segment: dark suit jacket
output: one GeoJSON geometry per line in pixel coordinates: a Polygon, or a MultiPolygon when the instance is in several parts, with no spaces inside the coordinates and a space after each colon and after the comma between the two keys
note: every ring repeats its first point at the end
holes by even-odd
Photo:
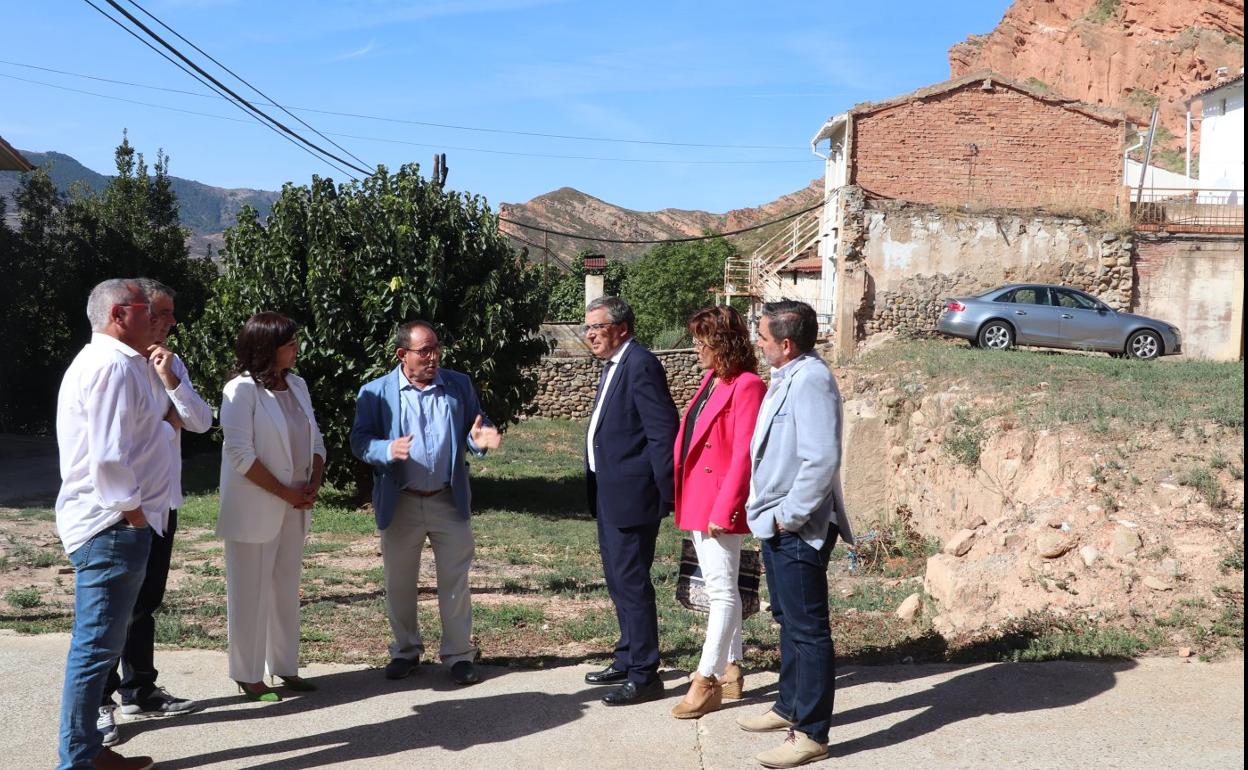
{"type": "Polygon", "coordinates": [[[589,484],[589,508],[592,515],[602,518],[604,524],[622,528],[658,522],[672,510],[674,497],[673,448],[679,420],[677,411],[670,394],[664,368],[650,351],[634,341],[628,345],[613,377],[604,403],[599,404],[600,416],[592,439],[595,453],[596,474],[589,474],[587,457],[585,466],[589,484]]]}

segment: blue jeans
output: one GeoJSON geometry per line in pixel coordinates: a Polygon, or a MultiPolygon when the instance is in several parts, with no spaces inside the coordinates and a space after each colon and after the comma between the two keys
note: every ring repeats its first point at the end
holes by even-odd
{"type": "Polygon", "coordinates": [[[75,616],[67,661],[61,707],[58,770],[72,770],[94,768],[93,760],[102,748],[102,737],[96,727],[98,711],[109,673],[123,648],[128,626],[145,573],[152,536],[150,527],[133,528],[121,523],[100,532],[68,556],[75,569],[75,616]]]}
{"type": "Polygon", "coordinates": [[[781,660],[778,698],[772,710],[793,723],[793,729],[805,734],[818,743],[827,743],[834,700],[835,676],[835,660],[829,622],[827,568],[829,557],[837,538],[837,529],[831,526],[824,548],[817,550],[796,535],[782,531],[761,543],[772,613],[780,628],[780,646],[781,660]]]}

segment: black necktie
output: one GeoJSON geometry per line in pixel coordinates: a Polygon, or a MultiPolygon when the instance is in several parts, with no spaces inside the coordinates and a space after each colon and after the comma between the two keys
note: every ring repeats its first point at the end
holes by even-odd
{"type": "Polygon", "coordinates": [[[604,364],[600,377],[597,391],[591,411],[591,416],[597,408],[602,396],[606,385],[609,371],[614,362],[608,359],[604,364]]]}

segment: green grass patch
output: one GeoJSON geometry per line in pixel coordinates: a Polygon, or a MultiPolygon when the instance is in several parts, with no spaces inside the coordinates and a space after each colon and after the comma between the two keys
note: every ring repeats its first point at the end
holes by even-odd
{"type": "Polygon", "coordinates": [[[7,591],[5,595],[6,602],[12,607],[16,609],[28,609],[36,607],[42,604],[42,598],[38,589],[33,587],[27,587],[25,588],[14,588],[7,591]]]}

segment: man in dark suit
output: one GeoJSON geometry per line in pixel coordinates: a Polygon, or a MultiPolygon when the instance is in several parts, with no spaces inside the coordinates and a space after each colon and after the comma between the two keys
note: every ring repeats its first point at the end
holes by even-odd
{"type": "Polygon", "coordinates": [[[607,705],[621,705],[654,700],[663,696],[663,685],[658,676],[659,654],[655,595],[650,575],[660,521],[674,508],[673,449],[679,418],[668,388],[665,371],[653,354],[633,340],[634,316],[631,307],[619,297],[603,297],[588,304],[585,319],[585,336],[594,355],[604,363],[586,438],[586,471],[590,512],[596,517],[600,551],[608,590],[616,609],[620,633],[611,665],[584,677],[589,684],[617,685],[602,698],[607,705]]]}

